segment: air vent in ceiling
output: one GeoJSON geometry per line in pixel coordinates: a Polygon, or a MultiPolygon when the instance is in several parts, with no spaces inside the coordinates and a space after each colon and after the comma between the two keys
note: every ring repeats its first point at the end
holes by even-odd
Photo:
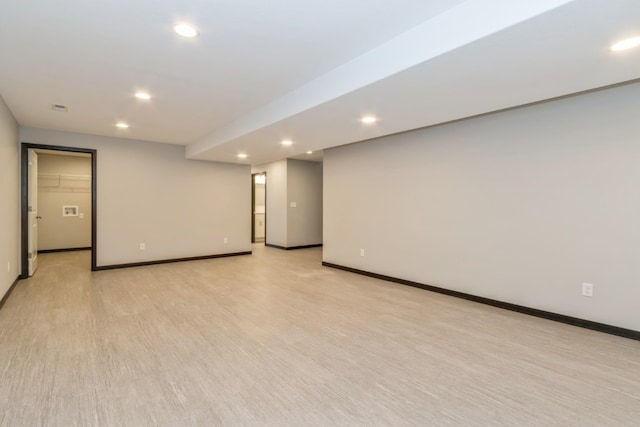
{"type": "Polygon", "coordinates": [[[68,110],[68,106],[63,105],[59,104],[52,104],[51,106],[54,111],[63,112],[67,112],[68,110]]]}

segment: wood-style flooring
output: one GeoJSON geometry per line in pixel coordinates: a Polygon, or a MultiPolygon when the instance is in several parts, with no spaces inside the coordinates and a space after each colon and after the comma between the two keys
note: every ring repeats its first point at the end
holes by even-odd
{"type": "Polygon", "coordinates": [[[0,426],[566,426],[640,426],[640,342],[558,323],[321,266],[321,248],[285,251],[254,245],[254,255],[96,272],[89,272],[90,252],[43,253],[37,275],[18,284],[0,312],[0,426]]]}

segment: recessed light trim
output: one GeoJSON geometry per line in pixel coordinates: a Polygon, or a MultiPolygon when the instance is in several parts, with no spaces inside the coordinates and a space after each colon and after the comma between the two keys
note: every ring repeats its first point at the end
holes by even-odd
{"type": "Polygon", "coordinates": [[[281,143],[284,146],[289,146],[293,145],[293,141],[289,139],[284,139],[286,140],[282,140],[281,143]]]}
{"type": "Polygon", "coordinates": [[[640,36],[633,37],[622,40],[615,43],[611,46],[610,50],[615,52],[622,51],[634,48],[640,46],[640,36]]]}
{"type": "Polygon", "coordinates": [[[178,24],[174,26],[174,31],[179,35],[186,38],[193,38],[197,37],[199,33],[195,27],[189,24],[178,24]]]}
{"type": "Polygon", "coordinates": [[[141,100],[149,100],[151,99],[151,95],[149,93],[141,91],[135,93],[135,97],[141,100]]]}
{"type": "Polygon", "coordinates": [[[127,123],[123,122],[117,122],[115,126],[121,129],[125,129],[129,128],[129,125],[127,123]]]}
{"type": "Polygon", "coordinates": [[[360,119],[361,123],[366,124],[373,124],[377,122],[378,120],[378,118],[374,116],[370,115],[366,115],[368,116],[364,116],[360,119]]]}

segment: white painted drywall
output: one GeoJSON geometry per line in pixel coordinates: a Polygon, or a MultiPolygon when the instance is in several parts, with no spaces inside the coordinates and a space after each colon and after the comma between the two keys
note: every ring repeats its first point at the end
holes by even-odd
{"type": "Polygon", "coordinates": [[[12,114],[6,105],[2,97],[0,96],[0,231],[0,300],[20,274],[19,255],[20,236],[19,211],[19,160],[18,137],[18,125],[12,114]]]}
{"type": "Polygon", "coordinates": [[[640,328],[640,87],[637,83],[469,120],[327,150],[324,155],[324,260],[332,263],[639,331],[640,328]],[[594,296],[590,298],[581,295],[581,282],[594,283],[594,296]]]}
{"type": "Polygon", "coordinates": [[[97,149],[97,266],[239,252],[251,250],[250,237],[250,166],[186,160],[183,146],[163,144],[21,127],[20,138],[24,142],[97,149]],[[139,250],[139,243],[145,243],[146,251],[139,250]],[[223,243],[226,236],[229,243],[223,243]]]}
{"type": "Polygon", "coordinates": [[[322,244],[322,163],[301,160],[287,159],[287,210],[287,247],[322,244]],[[291,207],[294,202],[296,207],[291,207]]]}
{"type": "Polygon", "coordinates": [[[38,192],[38,214],[41,218],[38,222],[38,250],[50,250],[76,248],[85,248],[91,246],[91,191],[90,187],[91,167],[91,159],[87,157],[52,155],[40,153],[38,157],[38,172],[40,176],[46,175],[52,177],[59,176],[58,180],[52,179],[39,179],[38,192]],[[79,216],[63,216],[61,207],[70,205],[79,207],[79,216]],[[64,176],[87,177],[89,181],[79,181],[80,186],[73,188],[73,181],[65,180],[64,176]],[[51,186],[57,181],[59,185],[55,187],[51,186]],[[89,188],[84,188],[85,184],[89,184],[89,188]]]}
{"type": "Polygon", "coordinates": [[[255,205],[260,209],[264,209],[266,200],[265,195],[265,184],[255,184],[255,205]]]}

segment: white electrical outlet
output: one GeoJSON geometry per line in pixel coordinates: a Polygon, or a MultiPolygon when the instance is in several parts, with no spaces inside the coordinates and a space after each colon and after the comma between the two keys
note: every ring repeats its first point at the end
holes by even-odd
{"type": "Polygon", "coordinates": [[[291,208],[295,208],[297,207],[297,203],[295,202],[290,202],[290,206],[291,208]]]}
{"type": "Polygon", "coordinates": [[[142,250],[140,251],[146,250],[146,244],[144,243],[140,243],[139,246],[139,250],[142,250]]]}
{"type": "Polygon", "coordinates": [[[365,256],[365,251],[364,249],[360,249],[360,256],[363,257],[365,256]]]}
{"type": "Polygon", "coordinates": [[[593,284],[589,283],[582,283],[582,295],[588,297],[593,297],[593,284]]]}
{"type": "Polygon", "coordinates": [[[224,236],[223,243],[227,244],[228,243],[228,239],[229,238],[225,237],[224,236]]]}

